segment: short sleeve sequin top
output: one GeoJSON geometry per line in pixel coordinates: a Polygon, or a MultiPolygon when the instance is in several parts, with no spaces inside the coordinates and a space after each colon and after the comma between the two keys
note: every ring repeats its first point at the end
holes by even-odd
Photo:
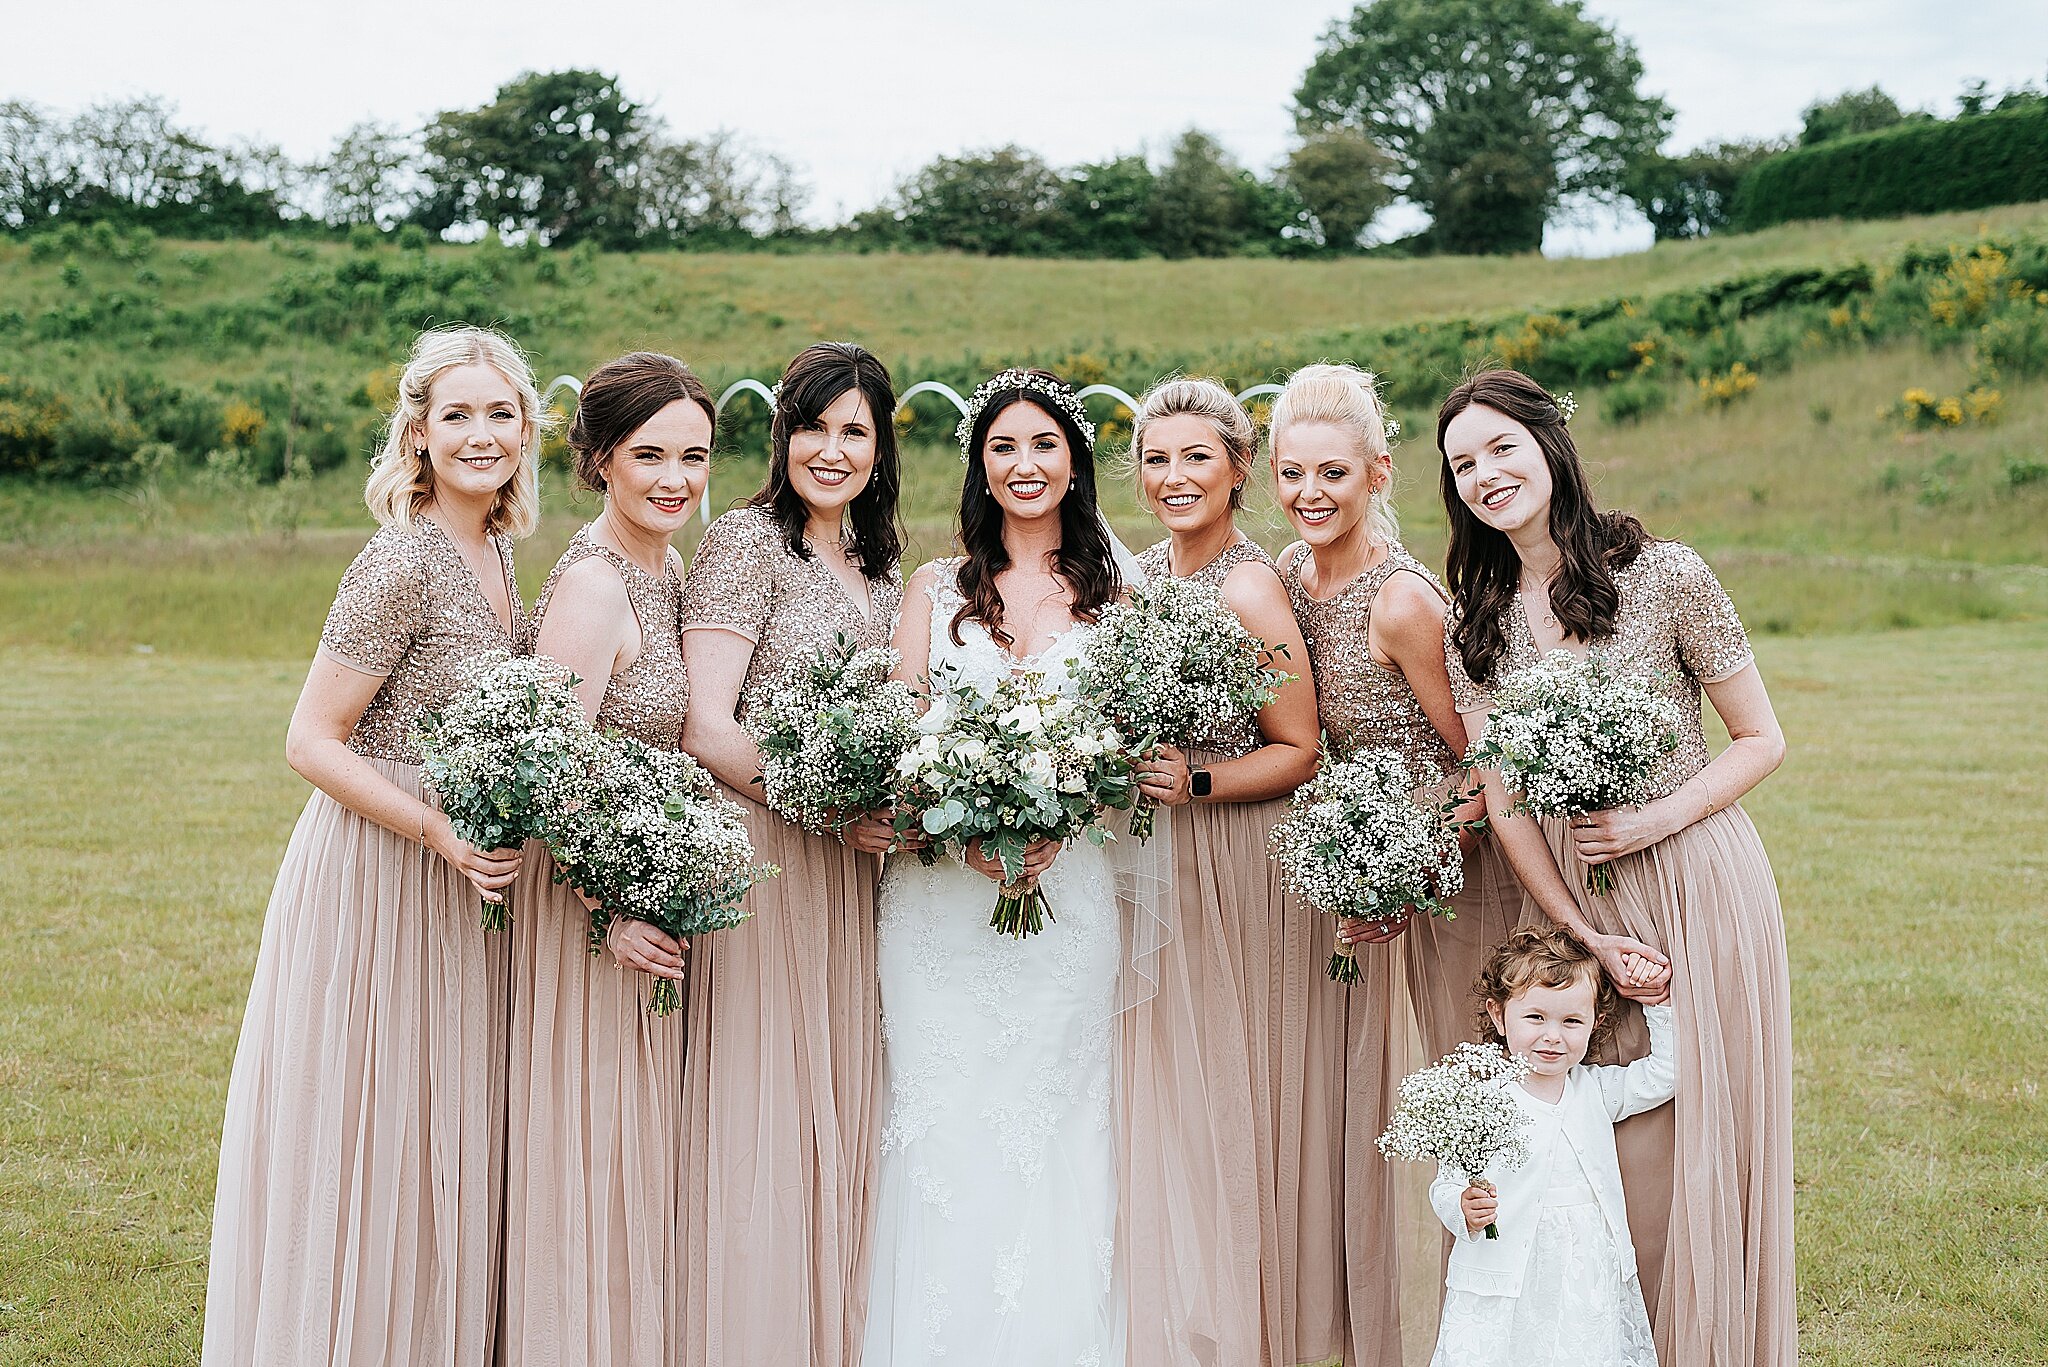
{"type": "Polygon", "coordinates": [[[433,521],[417,517],[409,528],[386,525],[371,538],[344,575],[320,637],[321,650],[345,665],[385,679],[346,741],[350,749],[367,757],[417,765],[420,758],[411,736],[421,713],[447,705],[468,686],[464,667],[471,658],[491,650],[516,651],[525,639],[524,616],[513,578],[513,553],[509,537],[493,536],[514,620],[510,632],[494,612],[481,586],[450,537],[433,521]]]}
{"type": "Polygon", "coordinates": [[[832,644],[840,633],[854,639],[859,647],[888,645],[901,610],[903,590],[897,574],[868,580],[870,606],[866,615],[831,569],[817,559],[794,555],[770,511],[747,505],[724,514],[707,531],[693,558],[682,594],[680,620],[682,630],[721,628],[740,634],[756,645],[743,683],[738,716],[744,721],[795,659],[832,644]]]}
{"type": "MultiPolygon", "coordinates": [[[[1701,727],[1701,688],[1737,675],[1754,660],[1751,646],[1733,603],[1710,568],[1694,550],[1678,541],[1651,541],[1633,563],[1614,574],[1620,597],[1614,636],[1595,645],[1625,673],[1643,680],[1677,706],[1681,715],[1680,740],[1646,797],[1666,796],[1704,768],[1710,757],[1701,727]]],[[[1496,677],[1531,665],[1540,657],[1519,595],[1511,600],[1501,619],[1506,649],[1495,666],[1496,677]]],[[[1456,619],[1446,621],[1446,663],[1456,705],[1465,713],[1489,707],[1489,692],[1470,678],[1450,634],[1456,619]]]]}
{"type": "MultiPolygon", "coordinates": [[[[1193,748],[1215,752],[1229,758],[1241,757],[1259,748],[1264,743],[1255,714],[1222,719],[1206,733],[1193,739],[1193,748]]],[[[1239,565],[1253,563],[1271,566],[1273,561],[1263,548],[1239,531],[1235,540],[1214,559],[1185,577],[1188,581],[1205,584],[1221,592],[1228,576],[1239,565]]],[[[1170,538],[1156,544],[1137,556],[1139,568],[1151,580],[1170,576],[1170,542],[1170,538]]],[[[1285,668],[1285,660],[1280,660],[1275,667],[1285,668]]]]}
{"type": "Polygon", "coordinates": [[[680,749],[680,733],[688,703],[688,681],[681,654],[678,618],[682,581],[676,557],[671,553],[661,579],[595,539],[588,524],[577,533],[545,581],[532,614],[530,644],[535,641],[560,576],[573,565],[594,556],[612,566],[620,575],[641,628],[641,648],[632,662],[608,680],[595,720],[601,728],[614,728],[650,746],[670,751],[680,749]]]}
{"type": "Polygon", "coordinates": [[[1380,590],[1395,573],[1406,572],[1419,576],[1441,596],[1448,596],[1433,574],[1398,543],[1392,543],[1384,560],[1364,571],[1328,601],[1317,600],[1307,592],[1300,575],[1310,549],[1299,545],[1286,558],[1279,571],[1295,611],[1314,670],[1321,726],[1339,752],[1388,747],[1400,753],[1413,771],[1435,781],[1454,768],[1457,756],[1429,720],[1406,677],[1374,660],[1369,645],[1370,614],[1380,590]]]}

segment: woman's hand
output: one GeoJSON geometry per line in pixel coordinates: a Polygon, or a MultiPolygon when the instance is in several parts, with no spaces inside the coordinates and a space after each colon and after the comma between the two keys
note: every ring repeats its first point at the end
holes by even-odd
{"type": "Polygon", "coordinates": [[[1482,1233],[1487,1226],[1494,1223],[1498,1212],[1498,1198],[1491,1184],[1482,1180],[1471,1183],[1461,1194],[1460,1205],[1469,1234],[1476,1237],[1482,1233]]]}
{"type": "Polygon", "coordinates": [[[1663,798],[1637,807],[1624,807],[1583,814],[1570,819],[1568,826],[1578,854],[1589,866],[1605,863],[1648,847],[1672,835],[1680,827],[1673,823],[1670,804],[1663,798]]]}
{"type": "Polygon", "coordinates": [[[900,833],[893,826],[893,811],[885,808],[869,812],[845,824],[840,831],[842,842],[851,849],[871,854],[882,855],[897,850],[914,850],[928,844],[928,838],[920,828],[900,833]]]}
{"type": "Polygon", "coordinates": [[[1058,842],[1043,840],[1034,842],[1025,848],[1022,875],[1013,881],[1005,871],[1000,858],[991,858],[984,852],[982,840],[975,840],[968,844],[962,856],[968,867],[1002,885],[1034,883],[1053,863],[1061,848],[1058,842]]]}
{"type": "Polygon", "coordinates": [[[426,822],[426,844],[456,869],[482,894],[486,901],[496,903],[504,900],[500,891],[516,878],[521,866],[522,852],[517,846],[482,852],[455,834],[445,813],[433,809],[426,822]]]}
{"type": "Polygon", "coordinates": [[[1163,745],[1157,747],[1133,766],[1141,795],[1156,806],[1177,806],[1187,804],[1192,798],[1191,771],[1184,752],[1173,746],[1163,745]]]}
{"type": "Polygon", "coordinates": [[[1668,1000],[1671,969],[1668,957],[1644,943],[1626,935],[1597,936],[1588,944],[1622,995],[1643,1005],[1659,1005],[1668,1000]]]}
{"type": "Polygon", "coordinates": [[[1349,945],[1386,943],[1405,933],[1413,913],[1411,908],[1396,920],[1384,920],[1344,917],[1338,921],[1338,938],[1341,944],[1349,945]]]}
{"type": "Polygon", "coordinates": [[[607,927],[606,945],[615,960],[623,967],[637,970],[652,976],[680,981],[684,978],[684,968],[687,946],[644,921],[627,918],[616,918],[607,927]]]}

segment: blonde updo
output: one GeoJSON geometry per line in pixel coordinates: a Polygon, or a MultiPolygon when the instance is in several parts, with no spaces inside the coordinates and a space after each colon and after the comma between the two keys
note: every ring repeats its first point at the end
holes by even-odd
{"type": "Polygon", "coordinates": [[[1173,416],[1195,416],[1208,422],[1225,448],[1236,480],[1229,504],[1233,510],[1243,507],[1243,488],[1252,467],[1256,449],[1256,432],[1250,416],[1227,387],[1212,378],[1173,376],[1158,382],[1141,397],[1134,420],[1130,452],[1133,465],[1141,467],[1144,433],[1149,423],[1173,416]]]}
{"type": "Polygon", "coordinates": [[[1294,425],[1330,425],[1350,434],[1362,458],[1369,464],[1388,462],[1387,476],[1372,493],[1366,517],[1370,538],[1385,545],[1398,541],[1399,527],[1393,504],[1391,457],[1386,417],[1377,389],[1377,377],[1350,364],[1322,362],[1302,367],[1288,379],[1271,412],[1268,449],[1276,458],[1283,433],[1294,425]]]}
{"type": "Polygon", "coordinates": [[[365,504],[380,523],[405,528],[434,497],[431,458],[422,452],[432,385],[449,369],[483,363],[498,371],[517,391],[527,434],[516,473],[499,490],[485,521],[486,532],[521,537],[531,534],[539,520],[539,463],[543,435],[554,419],[543,411],[533,372],[523,352],[510,338],[493,329],[465,325],[422,332],[415,341],[400,379],[383,446],[374,461],[365,486],[365,504]]]}

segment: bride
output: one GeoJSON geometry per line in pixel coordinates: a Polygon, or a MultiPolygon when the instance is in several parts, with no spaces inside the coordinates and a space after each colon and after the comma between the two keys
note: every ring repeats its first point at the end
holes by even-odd
{"type": "MultiPolygon", "coordinates": [[[[1138,941],[1158,939],[1156,923],[1126,929],[1110,855],[1088,843],[1031,846],[1025,866],[1046,894],[1051,913],[1041,933],[1014,940],[988,927],[1003,869],[977,849],[924,866],[912,857],[893,856],[881,887],[878,951],[888,1097],[880,1161],[865,1362],[904,1367],[942,1360],[1005,1367],[1120,1367],[1124,1360],[1125,1308],[1117,1255],[1117,1162],[1111,1125],[1113,1017],[1141,975],[1128,969],[1138,941]]],[[[1113,541],[1097,508],[1091,426],[1072,390],[1048,372],[1010,370],[979,387],[959,428],[966,470],[959,511],[963,557],[929,563],[912,576],[896,641],[908,682],[945,669],[985,691],[1015,669],[1035,670],[1061,689],[1097,615],[1123,591],[1113,541]]],[[[1147,769],[1143,782],[1155,790],[1168,781],[1147,769]]]]}

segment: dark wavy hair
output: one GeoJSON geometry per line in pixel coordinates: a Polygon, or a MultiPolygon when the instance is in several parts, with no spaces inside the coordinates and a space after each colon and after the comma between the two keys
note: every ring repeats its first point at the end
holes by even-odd
{"type": "Polygon", "coordinates": [[[716,406],[705,385],[680,359],[657,352],[632,352],[608,361],[589,373],[578,396],[577,411],[565,438],[574,455],[574,471],[579,482],[595,493],[607,490],[604,463],[630,436],[671,403],[685,401],[699,405],[716,431],[716,406]]]}
{"type": "MultiPolygon", "coordinates": [[[[1561,628],[1588,642],[1612,637],[1621,600],[1613,573],[1630,565],[1652,539],[1635,516],[1619,511],[1601,511],[1594,507],[1590,484],[1558,404],[1544,388],[1517,370],[1497,369],[1474,374],[1452,390],[1439,407],[1436,445],[1443,456],[1446,429],[1454,419],[1474,404],[1500,412],[1531,431],[1553,478],[1548,530],[1563,559],[1550,588],[1550,604],[1561,628]]],[[[1457,612],[1451,635],[1469,677],[1482,687],[1490,686],[1506,644],[1500,620],[1518,591],[1522,563],[1507,535],[1481,521],[1461,498],[1447,458],[1440,465],[1440,487],[1450,529],[1446,574],[1457,612]]]]}
{"type": "Polygon", "coordinates": [[[868,402],[875,434],[875,462],[868,482],[849,507],[850,553],[867,579],[892,577],[900,560],[904,538],[898,512],[901,472],[894,420],[896,400],[890,375],[881,361],[863,347],[850,342],[819,342],[805,348],[791,361],[781,377],[771,424],[771,459],[765,483],[747,502],[771,513],[793,555],[811,558],[804,539],[810,511],[788,476],[789,445],[792,434],[819,422],[825,410],[850,390],[858,390],[868,402]]]}
{"type": "MultiPolygon", "coordinates": [[[[979,621],[997,643],[1007,649],[1015,642],[1003,625],[1003,604],[995,583],[996,576],[1011,564],[1003,539],[1004,512],[989,488],[984,452],[990,428],[1002,414],[1017,403],[1028,403],[1050,416],[1065,437],[1071,454],[1072,480],[1060,503],[1061,540],[1053,568],[1071,592],[1071,614],[1077,621],[1094,622],[1103,608],[1120,598],[1123,587],[1112,551],[1109,533],[1097,503],[1097,476],[1092,445],[1073,418],[1044,396],[1021,388],[996,392],[978,414],[970,433],[958,517],[964,559],[957,577],[964,603],[950,623],[950,636],[959,645],[964,621],[979,621]]],[[[1066,383],[1043,369],[1027,373],[1058,385],[1066,383]]]]}

